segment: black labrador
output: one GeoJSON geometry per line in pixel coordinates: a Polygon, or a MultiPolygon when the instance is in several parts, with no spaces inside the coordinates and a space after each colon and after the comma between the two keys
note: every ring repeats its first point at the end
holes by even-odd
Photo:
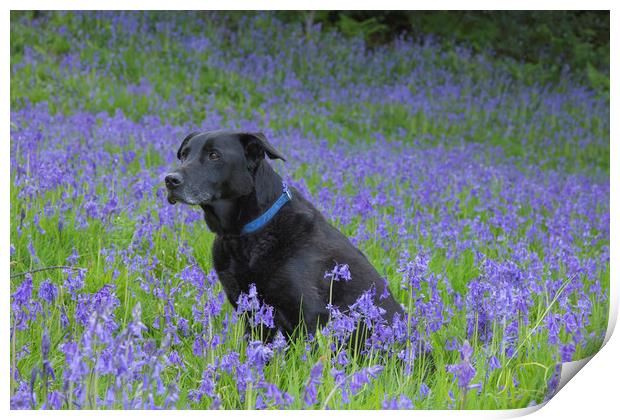
{"type": "Polygon", "coordinates": [[[389,291],[386,284],[362,252],[358,249],[339,231],[328,223],[318,210],[295,189],[283,186],[283,180],[273,169],[265,158],[285,160],[283,156],[270,144],[262,133],[231,131],[192,132],[183,141],[177,153],[181,165],[165,177],[169,203],[181,202],[202,207],[209,230],[216,234],[212,249],[213,264],[229,301],[235,308],[241,292],[247,292],[250,284],[254,283],[260,298],[274,308],[274,326],[290,336],[302,320],[308,332],[312,333],[329,318],[328,302],[332,304],[345,312],[365,291],[375,288],[374,302],[385,310],[384,318],[389,321],[402,310],[389,291]],[[337,264],[348,264],[351,277],[349,281],[332,282],[324,276],[337,264]]]}

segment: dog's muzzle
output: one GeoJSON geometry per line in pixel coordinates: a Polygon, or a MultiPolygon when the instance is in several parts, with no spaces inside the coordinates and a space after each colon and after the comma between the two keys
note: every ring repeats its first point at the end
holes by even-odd
{"type": "Polygon", "coordinates": [[[174,192],[178,187],[182,185],[183,181],[182,174],[175,172],[167,174],[165,178],[165,183],[168,190],[168,195],[167,199],[170,204],[174,204],[177,202],[177,198],[175,197],[174,192]]]}

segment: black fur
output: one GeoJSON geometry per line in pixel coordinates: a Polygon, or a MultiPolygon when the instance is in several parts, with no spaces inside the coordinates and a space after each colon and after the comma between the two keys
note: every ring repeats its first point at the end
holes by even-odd
{"type": "Polygon", "coordinates": [[[170,203],[179,201],[202,206],[208,228],[217,235],[212,248],[213,263],[230,303],[235,307],[240,292],[247,292],[250,284],[254,283],[261,299],[274,307],[274,319],[277,329],[290,334],[297,328],[302,314],[306,329],[311,332],[328,319],[330,280],[323,277],[337,264],[348,264],[353,278],[350,282],[334,282],[332,288],[332,304],[344,311],[365,291],[375,287],[375,301],[386,310],[385,318],[390,321],[395,313],[402,313],[401,307],[390,294],[384,299],[378,298],[384,291],[384,282],[367,258],[341,233],[327,222],[320,212],[295,189],[291,188],[292,198],[267,225],[253,233],[240,235],[241,227],[259,216],[275,202],[282,193],[282,180],[264,157],[283,159],[282,155],[270,145],[264,135],[256,133],[217,131],[187,136],[178,152],[179,158],[184,157],[181,166],[166,177],[170,203]]]}

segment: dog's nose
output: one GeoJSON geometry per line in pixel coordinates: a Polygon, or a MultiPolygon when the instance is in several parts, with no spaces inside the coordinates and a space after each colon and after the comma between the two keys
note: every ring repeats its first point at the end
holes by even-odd
{"type": "Polygon", "coordinates": [[[183,180],[182,176],[178,173],[169,173],[165,178],[165,183],[167,187],[172,189],[173,188],[177,187],[181,184],[183,180]]]}

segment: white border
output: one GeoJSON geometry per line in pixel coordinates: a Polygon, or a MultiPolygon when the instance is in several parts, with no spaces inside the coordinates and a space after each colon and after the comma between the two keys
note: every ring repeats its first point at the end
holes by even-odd
{"type": "MultiPolygon", "coordinates": [[[[166,9],[175,10],[198,9],[346,9],[482,9],[602,9],[611,10],[612,45],[618,45],[615,12],[612,1],[591,1],[587,2],[526,0],[518,2],[476,1],[437,1],[419,4],[401,1],[385,0],[380,2],[364,3],[357,1],[314,1],[303,4],[280,0],[264,1],[230,0],[224,3],[205,1],[177,0],[173,3],[160,1],[133,1],[79,2],[66,0],[48,1],[23,0],[5,2],[6,13],[1,25],[5,41],[1,45],[4,57],[9,56],[10,9],[166,9]]],[[[534,412],[534,418],[611,418],[610,412],[617,412],[617,381],[619,370],[618,356],[620,347],[617,337],[610,340],[618,315],[618,286],[612,279],[617,278],[617,269],[611,266],[610,306],[610,321],[605,346],[592,360],[575,381],[571,381],[541,410],[537,407],[515,410],[479,411],[395,411],[389,413],[390,417],[409,418],[413,416],[425,418],[438,418],[453,417],[482,419],[514,417],[534,412]]],[[[3,411],[16,418],[49,417],[119,416],[127,418],[142,414],[125,411],[104,412],[98,411],[74,411],[52,412],[34,411],[22,412],[9,410],[9,344],[9,281],[1,291],[5,303],[2,307],[2,320],[0,324],[0,337],[4,338],[4,345],[0,347],[0,358],[5,367],[0,384],[0,397],[3,403],[3,411]]],[[[7,122],[1,137],[3,148],[1,171],[2,179],[0,184],[4,195],[9,193],[9,142],[10,106],[7,94],[1,106],[7,122]]],[[[8,279],[10,213],[8,200],[2,200],[0,207],[2,237],[7,241],[0,249],[0,263],[8,279]]],[[[615,185],[619,185],[618,168],[614,166],[618,152],[617,144],[611,141],[611,214],[617,214],[619,208],[615,185]]],[[[233,411],[207,412],[185,410],[182,415],[202,419],[207,415],[211,418],[224,418],[241,414],[233,411]]],[[[372,415],[376,412],[358,411],[321,411],[320,416],[344,418],[372,415]]],[[[612,218],[611,227],[611,261],[620,261],[617,247],[618,229],[612,218]]],[[[275,411],[265,412],[253,411],[241,415],[253,417],[274,417],[287,416],[291,411],[275,411]]],[[[568,375],[578,372],[583,366],[584,362],[572,362],[563,369],[562,380],[564,384],[568,381],[568,375]]],[[[10,91],[10,68],[6,63],[2,69],[5,91],[10,91]]],[[[153,418],[169,418],[178,412],[152,411],[147,414],[153,418]]],[[[296,411],[295,416],[313,418],[318,414],[314,412],[296,411]]],[[[611,106],[611,121],[620,121],[617,114],[611,106]]],[[[616,57],[612,54],[612,72],[616,67],[616,57]]],[[[612,83],[612,92],[617,92],[616,85],[612,83]]]]}

